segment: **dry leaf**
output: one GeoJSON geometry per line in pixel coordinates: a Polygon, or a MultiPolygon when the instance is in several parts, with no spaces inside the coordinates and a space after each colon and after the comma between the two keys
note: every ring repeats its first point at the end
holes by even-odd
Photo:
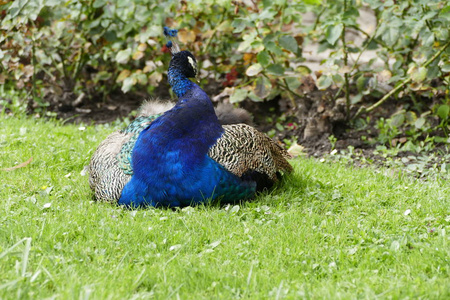
{"type": "Polygon", "coordinates": [[[221,93],[213,97],[212,100],[215,102],[219,101],[221,98],[228,97],[234,93],[234,87],[226,87],[221,93]]]}
{"type": "Polygon", "coordinates": [[[295,142],[295,144],[294,142],[288,150],[287,150],[289,154],[290,154],[294,157],[295,157],[306,154],[304,152],[304,147],[300,145],[295,142]]]}
{"type": "Polygon", "coordinates": [[[139,60],[144,57],[144,53],[141,51],[136,51],[133,55],[133,57],[132,55],[133,60],[139,60]]]}
{"type": "Polygon", "coordinates": [[[131,73],[130,71],[125,69],[126,70],[122,70],[118,76],[116,82],[121,82],[126,78],[128,78],[131,73]]]}
{"type": "Polygon", "coordinates": [[[164,24],[170,28],[176,28],[177,26],[177,25],[174,20],[175,19],[170,18],[166,18],[164,24]]]}
{"type": "Polygon", "coordinates": [[[23,68],[24,75],[28,78],[29,78],[33,75],[34,71],[34,67],[32,65],[28,65],[23,68]]]}
{"type": "Polygon", "coordinates": [[[140,43],[137,49],[139,50],[137,51],[142,51],[142,52],[146,50],[147,48],[147,44],[143,43],[140,43]]]}
{"type": "Polygon", "coordinates": [[[11,171],[16,169],[25,167],[26,166],[32,162],[33,158],[34,157],[30,157],[28,160],[15,166],[9,168],[5,168],[1,170],[4,171],[11,171]]]}
{"type": "Polygon", "coordinates": [[[392,76],[392,73],[388,70],[384,70],[380,72],[377,75],[377,80],[380,82],[385,82],[389,81],[392,76]]]}
{"type": "Polygon", "coordinates": [[[152,61],[146,61],[145,66],[143,69],[143,73],[148,73],[154,71],[157,67],[157,65],[152,61]]]}
{"type": "Polygon", "coordinates": [[[149,84],[154,85],[155,85],[159,84],[162,80],[162,74],[158,72],[154,72],[148,77],[149,81],[149,84]]]}
{"type": "Polygon", "coordinates": [[[253,53],[244,53],[243,57],[244,63],[244,65],[250,65],[248,64],[252,63],[253,59],[255,56],[255,54],[253,53]]]}
{"type": "Polygon", "coordinates": [[[21,79],[19,79],[16,83],[17,90],[18,88],[19,90],[24,88],[25,85],[23,80],[21,79]]]}
{"type": "Polygon", "coordinates": [[[215,32],[215,31],[211,29],[209,30],[204,31],[206,32],[201,33],[201,35],[203,40],[209,39],[215,32]]]}
{"type": "Polygon", "coordinates": [[[195,42],[196,38],[196,35],[194,31],[190,30],[181,29],[178,33],[178,38],[183,44],[195,42]]]}

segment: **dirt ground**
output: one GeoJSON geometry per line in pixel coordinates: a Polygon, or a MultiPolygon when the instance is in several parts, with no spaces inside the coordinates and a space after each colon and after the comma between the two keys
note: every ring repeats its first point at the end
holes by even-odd
{"type": "MultiPolygon", "coordinates": [[[[255,103],[249,100],[241,102],[239,106],[250,112],[253,117],[254,125],[259,131],[275,133],[274,139],[282,142],[286,140],[291,141],[295,139],[303,148],[308,155],[320,157],[331,152],[333,146],[330,142],[330,135],[337,139],[333,145],[336,150],[345,149],[351,146],[369,154],[376,144],[366,142],[361,139],[362,135],[366,139],[376,139],[378,133],[374,126],[374,121],[359,129],[347,121],[345,112],[346,108],[343,100],[333,101],[337,90],[330,89],[325,91],[319,91],[310,84],[305,90],[304,97],[295,99],[297,108],[293,108],[290,100],[279,97],[267,102],[255,103]]],[[[117,92],[104,101],[87,101],[78,107],[56,106],[51,109],[57,113],[58,118],[70,123],[100,124],[109,123],[119,119],[128,118],[132,119],[131,113],[137,110],[144,100],[160,99],[165,100],[170,98],[169,87],[162,84],[153,95],[124,93],[117,92]]],[[[395,107],[391,104],[382,106],[371,115],[371,121],[381,117],[389,118],[403,104],[400,100],[395,107]]],[[[212,82],[203,87],[211,98],[220,93],[223,89],[220,83],[212,82]]],[[[372,103],[377,100],[367,96],[364,105],[372,103]]],[[[351,108],[353,113],[359,108],[355,106],[351,108]]]]}

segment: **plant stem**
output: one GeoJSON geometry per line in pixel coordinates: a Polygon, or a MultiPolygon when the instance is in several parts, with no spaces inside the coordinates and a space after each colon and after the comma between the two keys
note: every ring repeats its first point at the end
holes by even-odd
{"type": "MultiPolygon", "coordinates": [[[[349,92],[350,87],[349,82],[349,72],[344,73],[345,83],[345,89],[346,109],[346,116],[348,120],[350,113],[350,90],[349,92]]],[[[341,40],[343,45],[344,59],[344,66],[347,67],[348,65],[348,54],[346,44],[345,34],[346,32],[346,25],[347,24],[343,23],[343,30],[341,34],[341,40]]],[[[347,0],[344,0],[344,14],[347,9],[347,0]]]]}
{"type": "MultiPolygon", "coordinates": [[[[287,84],[286,80],[283,81],[285,82],[279,82],[279,86],[283,88],[286,91],[300,98],[303,98],[303,96],[291,90],[287,84]]],[[[268,76],[264,71],[260,73],[265,77],[270,80],[269,76],[268,76]]],[[[290,99],[295,108],[296,108],[294,100],[290,96],[290,99]]]]}
{"type": "Polygon", "coordinates": [[[203,53],[207,53],[207,51],[212,41],[212,40],[216,33],[220,25],[223,21],[226,13],[226,10],[224,10],[222,14],[218,23],[213,30],[213,31],[211,35],[207,41],[205,45],[203,53]]]}
{"type": "Polygon", "coordinates": [[[33,33],[32,44],[32,62],[33,66],[32,85],[32,93],[33,101],[36,101],[36,70],[37,68],[36,63],[37,65],[35,50],[35,42],[34,35],[33,33]]]}
{"type": "MultiPolygon", "coordinates": [[[[70,76],[69,76],[65,61],[65,57],[62,53],[62,50],[60,46],[59,46],[55,49],[57,49],[57,53],[61,59],[62,71],[63,71],[64,79],[63,78],[64,84],[64,91],[66,91],[71,90],[70,83],[70,76]]],[[[52,58],[53,63],[54,61],[55,67],[57,66],[56,61],[52,58]]]]}
{"type": "Polygon", "coordinates": [[[324,5],[322,9],[318,14],[314,23],[312,31],[316,30],[318,23],[319,25],[320,18],[325,11],[329,7],[324,4],[322,5],[324,5]]]}
{"type": "MultiPolygon", "coordinates": [[[[378,44],[391,51],[393,49],[390,47],[385,43],[379,39],[373,37],[373,41],[374,41],[378,44]]],[[[352,26],[348,26],[358,31],[364,35],[368,38],[371,38],[370,34],[369,34],[357,26],[353,25],[352,26]]],[[[377,28],[380,24],[380,22],[377,22],[377,28]]]]}
{"type": "MultiPolygon", "coordinates": [[[[358,61],[359,63],[360,58],[365,51],[366,51],[368,47],[374,39],[374,38],[379,27],[380,23],[379,22],[373,34],[368,41],[361,51],[359,53],[349,73],[351,74],[357,67],[358,61]]],[[[334,99],[334,102],[341,92],[343,88],[343,86],[341,86],[338,91],[335,95],[333,101],[334,99]]]]}
{"type": "MultiPolygon", "coordinates": [[[[74,87],[75,87],[80,73],[86,62],[86,61],[87,60],[83,59],[84,49],[85,48],[81,47],[79,56],[75,64],[75,69],[74,67],[72,78],[74,87]]],[[[76,24],[81,24],[81,17],[83,13],[83,6],[82,6],[77,19],[76,24]]],[[[86,33],[83,28],[83,26],[81,26],[81,36],[85,38],[86,33]]],[[[67,45],[72,45],[72,43],[75,37],[75,34],[73,34],[70,43],[67,45]]]]}
{"type": "MultiPolygon", "coordinates": [[[[36,32],[32,31],[31,39],[32,43],[32,49],[31,47],[32,53],[32,63],[33,67],[32,82],[32,93],[33,101],[36,101],[36,73],[37,65],[36,67],[37,62],[36,57],[36,44],[35,33],[36,32]]],[[[31,22],[35,30],[37,28],[35,23],[36,22],[32,21],[31,22]]]]}
{"type": "MultiPolygon", "coordinates": [[[[298,97],[302,98],[303,97],[299,94],[295,92],[290,89],[287,82],[285,78],[283,77],[282,79],[278,78],[276,78],[280,81],[282,81],[283,82],[278,84],[286,91],[298,97]]],[[[276,59],[274,53],[271,51],[267,49],[267,51],[269,54],[272,60],[272,63],[276,64],[276,59]]],[[[263,37],[258,28],[258,23],[257,25],[256,22],[254,23],[256,32],[259,38],[261,38],[262,41],[263,39],[263,37]]],[[[298,108],[293,97],[289,96],[290,101],[293,108],[294,109],[298,108]]],[[[268,76],[264,73],[262,74],[268,78],[268,76]]],[[[246,12],[246,14],[248,18],[248,14],[246,12]]]]}
{"type": "MultiPolygon", "coordinates": [[[[295,92],[290,89],[288,85],[287,81],[284,77],[281,79],[279,78],[277,79],[283,82],[278,84],[282,87],[283,87],[283,89],[292,94],[297,96],[298,97],[302,98],[302,96],[295,92]]],[[[289,97],[290,100],[292,105],[293,109],[296,109],[297,107],[295,101],[296,100],[292,98],[294,97],[289,97]]],[[[269,49],[268,52],[271,57],[273,63],[275,64],[276,62],[275,56],[269,49]]],[[[267,74],[266,77],[268,78],[267,74]]]]}
{"type": "MultiPolygon", "coordinates": [[[[359,116],[363,113],[369,112],[380,106],[382,104],[390,97],[404,87],[404,86],[412,81],[412,77],[406,79],[400,84],[380,99],[379,101],[367,108],[365,106],[361,106],[359,110],[356,113],[353,118],[357,118],[359,116]]],[[[450,45],[450,41],[449,41],[437,52],[427,61],[423,64],[423,67],[427,67],[429,65],[444,52],[446,48],[450,45]]]]}

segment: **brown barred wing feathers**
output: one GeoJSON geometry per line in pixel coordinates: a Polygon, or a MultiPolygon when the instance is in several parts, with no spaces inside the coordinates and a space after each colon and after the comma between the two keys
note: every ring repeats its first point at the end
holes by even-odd
{"type": "Polygon", "coordinates": [[[234,125],[223,125],[224,132],[217,142],[209,151],[208,155],[230,172],[245,180],[253,180],[257,182],[257,190],[270,187],[278,178],[282,173],[288,173],[292,171],[292,167],[287,160],[292,156],[278,144],[264,134],[252,127],[244,124],[236,124],[234,125]]]}
{"type": "Polygon", "coordinates": [[[128,142],[133,135],[133,133],[126,133],[118,131],[109,135],[98,147],[91,159],[89,166],[89,184],[95,195],[95,198],[100,201],[112,202],[116,202],[120,197],[121,192],[126,183],[130,180],[131,175],[126,174],[120,166],[118,159],[118,156],[124,144],[128,142]]]}

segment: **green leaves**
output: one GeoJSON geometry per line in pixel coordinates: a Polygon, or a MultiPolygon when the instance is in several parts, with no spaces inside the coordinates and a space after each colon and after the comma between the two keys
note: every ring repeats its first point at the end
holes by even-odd
{"type": "Polygon", "coordinates": [[[247,96],[248,94],[248,90],[244,89],[235,89],[233,94],[231,95],[230,99],[230,103],[235,103],[243,101],[247,96]]]}
{"type": "Polygon", "coordinates": [[[130,58],[131,56],[131,49],[127,48],[129,49],[121,50],[117,53],[117,54],[115,58],[118,63],[121,64],[126,64],[130,58]]]}
{"type": "Polygon", "coordinates": [[[297,42],[294,37],[288,35],[284,35],[279,38],[279,43],[281,47],[294,53],[295,54],[297,54],[299,49],[297,42]]]}
{"type": "Polygon", "coordinates": [[[35,21],[37,18],[44,5],[42,1],[34,0],[16,0],[9,6],[8,13],[5,18],[5,20],[12,20],[14,24],[21,24],[19,23],[25,24],[30,20],[35,21]]]}
{"type": "Polygon", "coordinates": [[[449,118],[450,106],[448,105],[440,105],[437,110],[436,113],[442,120],[447,120],[449,118]]]}
{"type": "Polygon", "coordinates": [[[427,68],[425,67],[418,67],[418,68],[414,66],[408,71],[408,75],[409,73],[411,77],[414,82],[423,82],[427,76],[427,68]]]}
{"type": "Polygon", "coordinates": [[[389,22],[385,21],[380,29],[380,31],[379,35],[382,39],[388,46],[392,46],[397,43],[400,36],[401,31],[402,31],[401,27],[403,23],[401,19],[396,17],[394,17],[389,20],[389,22]]]}
{"type": "Polygon", "coordinates": [[[281,64],[270,64],[266,69],[266,71],[270,74],[278,76],[283,76],[285,70],[281,64]]]}
{"type": "Polygon", "coordinates": [[[317,85],[318,89],[322,90],[326,89],[331,86],[332,82],[333,84],[332,77],[327,75],[322,75],[317,81],[317,85]]]}
{"type": "MultiPolygon", "coordinates": [[[[264,99],[270,95],[272,87],[272,85],[269,79],[265,77],[259,77],[256,81],[256,83],[254,91],[253,91],[256,96],[260,99],[264,99]]],[[[255,99],[251,99],[254,101],[255,101],[255,99]]]]}
{"type": "Polygon", "coordinates": [[[282,92],[295,94],[304,73],[309,74],[310,70],[298,68],[302,65],[303,38],[307,43],[319,42],[322,50],[328,50],[330,55],[321,62],[328,70],[316,82],[320,89],[335,87],[345,90],[346,80],[352,84],[356,83],[358,90],[348,96],[349,105],[359,103],[364,95],[379,97],[381,82],[374,73],[375,59],[366,63],[354,60],[363,51],[376,49],[379,59],[392,73],[386,84],[395,87],[398,81],[411,80],[401,92],[406,95],[411,92],[433,96],[447,94],[448,86],[431,86],[429,82],[447,82],[450,71],[449,52],[445,51],[431,64],[423,66],[450,38],[450,5],[444,0],[428,1],[424,0],[412,1],[373,0],[355,1],[285,0],[242,2],[238,5],[222,0],[204,4],[199,1],[169,1],[164,7],[144,0],[93,1],[17,0],[3,5],[5,16],[1,24],[7,33],[0,33],[0,55],[5,68],[0,73],[0,82],[10,86],[16,81],[29,92],[33,86],[30,81],[34,74],[42,74],[43,78],[34,88],[37,95],[51,86],[56,86],[54,90],[64,90],[66,84],[78,93],[87,89],[89,95],[105,94],[118,87],[127,92],[134,88],[150,92],[162,79],[171,55],[160,52],[165,41],[161,33],[161,24],[168,22],[189,34],[189,38],[183,37],[180,47],[194,51],[197,57],[213,62],[207,70],[218,80],[234,66],[240,74],[228,87],[241,86],[233,95],[233,101],[241,101],[246,98],[262,101],[282,92]],[[366,17],[361,7],[367,5],[375,10],[380,25],[375,32],[376,23],[360,29],[361,21],[357,22],[358,17],[366,17]],[[312,11],[321,16],[313,26],[308,27],[302,21],[302,12],[312,11]],[[364,37],[362,43],[347,40],[345,46],[339,40],[345,37],[344,29],[364,37]],[[310,6],[322,3],[324,7],[310,6]]]}
{"type": "Polygon", "coordinates": [[[283,54],[283,52],[281,48],[273,41],[264,41],[265,48],[269,51],[278,56],[282,56],[283,54]]]}
{"type": "Polygon", "coordinates": [[[442,65],[441,70],[446,73],[450,73],[450,62],[446,62],[442,65]]]}
{"type": "Polygon", "coordinates": [[[417,119],[414,124],[415,128],[420,129],[425,125],[426,121],[427,120],[423,117],[421,117],[417,119]]]}
{"type": "Polygon", "coordinates": [[[93,4],[94,9],[95,8],[99,8],[105,6],[107,4],[107,0],[95,0],[93,4]]]}
{"type": "MultiPolygon", "coordinates": [[[[353,6],[349,7],[348,7],[346,11],[343,14],[343,19],[349,21],[347,20],[352,20],[360,16],[359,12],[357,8],[353,6]]],[[[347,23],[353,23],[353,21],[351,21],[347,23]]]]}
{"type": "Polygon", "coordinates": [[[133,77],[128,77],[124,79],[123,82],[121,89],[124,93],[126,93],[131,90],[131,89],[137,82],[137,80],[133,77]]]}
{"type": "Polygon", "coordinates": [[[258,53],[257,58],[258,62],[264,67],[269,65],[270,61],[270,56],[267,51],[262,51],[258,53]]]}
{"type": "Polygon", "coordinates": [[[262,65],[258,63],[249,67],[246,71],[246,75],[250,77],[258,75],[263,69],[262,65]]]}
{"type": "Polygon", "coordinates": [[[235,18],[232,23],[231,26],[234,27],[233,33],[239,33],[243,31],[244,31],[245,28],[250,25],[250,24],[247,19],[241,18],[235,18]]]}
{"type": "Polygon", "coordinates": [[[334,45],[341,35],[343,30],[343,24],[339,23],[340,24],[332,25],[328,26],[326,32],[326,39],[329,44],[334,45]]]}

